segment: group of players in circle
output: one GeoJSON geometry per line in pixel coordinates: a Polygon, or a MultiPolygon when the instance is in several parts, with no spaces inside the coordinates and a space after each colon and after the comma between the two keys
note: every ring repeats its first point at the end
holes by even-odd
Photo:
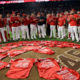
{"type": "Polygon", "coordinates": [[[22,39],[31,39],[44,38],[50,33],[49,38],[56,38],[65,39],[63,38],[67,37],[67,31],[68,33],[68,39],[72,39],[72,41],[76,40],[76,42],[79,42],[80,40],[80,11],[76,11],[73,9],[71,10],[70,11],[70,12],[67,11],[54,14],[53,12],[51,13],[49,13],[45,15],[45,13],[41,12],[36,13],[38,14],[33,13],[29,14],[23,13],[24,14],[17,13],[13,11],[12,10],[12,14],[7,13],[9,14],[5,15],[7,16],[3,18],[3,16],[4,15],[0,14],[0,42],[3,42],[1,41],[5,42],[9,40],[11,40],[10,33],[11,31],[12,35],[12,39],[15,40],[19,40],[22,36],[22,39]],[[49,30],[50,27],[50,31],[49,30]]]}

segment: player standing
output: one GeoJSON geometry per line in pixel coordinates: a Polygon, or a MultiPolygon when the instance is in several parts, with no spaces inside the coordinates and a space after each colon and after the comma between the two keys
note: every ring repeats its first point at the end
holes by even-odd
{"type": "Polygon", "coordinates": [[[74,10],[71,10],[70,12],[69,21],[68,19],[70,26],[69,24],[70,28],[71,36],[73,42],[76,38],[77,42],[79,42],[77,27],[77,21],[78,15],[75,14],[74,10]]]}
{"type": "Polygon", "coordinates": [[[80,11],[77,12],[78,16],[78,21],[77,19],[78,29],[79,39],[80,41],[80,11]]]}
{"type": "Polygon", "coordinates": [[[53,35],[55,39],[56,37],[56,18],[54,14],[55,13],[52,13],[50,19],[50,37],[51,39],[53,35]]]}
{"type": "Polygon", "coordinates": [[[19,38],[19,27],[18,26],[19,20],[15,13],[16,12],[13,12],[11,17],[10,20],[11,25],[12,33],[13,40],[18,40],[19,38]]]}
{"type": "MultiPolygon", "coordinates": [[[[2,37],[3,41],[6,42],[7,41],[5,37],[5,21],[3,17],[2,18],[2,14],[0,14],[0,30],[2,37]]],[[[0,41],[2,41],[1,38],[0,41]]]]}
{"type": "Polygon", "coordinates": [[[64,37],[64,29],[65,19],[62,13],[60,13],[60,15],[58,19],[58,38],[63,39],[64,37]]]}
{"type": "Polygon", "coordinates": [[[30,24],[30,16],[25,14],[23,14],[22,23],[21,30],[22,34],[22,38],[25,39],[26,39],[26,32],[27,34],[27,39],[29,39],[30,38],[29,33],[28,25],[30,24]]]}
{"type": "Polygon", "coordinates": [[[31,39],[36,39],[37,27],[37,19],[34,13],[32,13],[30,19],[30,31],[31,39]]]}

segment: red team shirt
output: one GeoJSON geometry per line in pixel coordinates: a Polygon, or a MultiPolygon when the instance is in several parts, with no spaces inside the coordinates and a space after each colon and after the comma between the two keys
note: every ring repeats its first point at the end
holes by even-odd
{"type": "Polygon", "coordinates": [[[79,73],[74,70],[70,69],[66,67],[62,67],[61,71],[60,71],[56,73],[55,74],[56,78],[60,80],[80,80],[80,76],[79,73]]]}
{"type": "Polygon", "coordinates": [[[22,22],[21,24],[20,17],[16,17],[19,19],[17,19],[18,21],[17,26],[21,26],[22,22]]]}
{"type": "Polygon", "coordinates": [[[1,70],[6,67],[7,67],[8,63],[6,62],[4,62],[0,61],[0,70],[1,70]]]}
{"type": "Polygon", "coordinates": [[[48,16],[47,19],[47,24],[50,24],[50,20],[51,16],[48,16]]]}
{"type": "Polygon", "coordinates": [[[50,19],[52,19],[50,22],[50,25],[56,25],[56,17],[55,16],[51,16],[50,19]],[[52,19],[53,18],[53,19],[52,19]]]}
{"type": "Polygon", "coordinates": [[[19,58],[21,59],[11,60],[11,66],[7,73],[6,72],[6,76],[9,78],[16,79],[23,79],[28,77],[31,69],[32,69],[33,65],[33,64],[35,61],[35,59],[29,58],[25,59],[19,58]]]}
{"type": "Polygon", "coordinates": [[[13,27],[17,27],[19,24],[18,25],[19,21],[19,18],[15,16],[16,17],[12,17],[11,16],[10,21],[12,24],[11,26],[13,27]],[[17,22],[16,23],[16,21],[17,21],[17,22]]]}
{"type": "Polygon", "coordinates": [[[79,28],[80,25],[80,14],[78,17],[78,21],[77,24],[79,28]]]}
{"type": "Polygon", "coordinates": [[[64,15],[63,17],[59,17],[58,20],[58,25],[61,26],[59,27],[64,26],[65,22],[65,20],[64,15]]]}
{"type": "Polygon", "coordinates": [[[4,27],[5,21],[3,18],[1,19],[0,20],[0,28],[4,27]]]}
{"type": "Polygon", "coordinates": [[[25,25],[29,25],[30,24],[30,20],[29,20],[26,18],[24,18],[22,24],[25,25]]]}
{"type": "Polygon", "coordinates": [[[70,26],[77,26],[77,21],[76,20],[78,17],[78,15],[76,14],[68,16],[70,17],[70,23],[69,21],[70,26]]]}
{"type": "Polygon", "coordinates": [[[31,17],[30,20],[31,24],[36,24],[37,22],[37,18],[35,17],[31,17]]]}
{"type": "Polygon", "coordinates": [[[68,18],[68,15],[66,15],[62,16],[66,19],[68,18]]]}
{"type": "Polygon", "coordinates": [[[49,79],[53,80],[51,79],[56,79],[55,75],[54,77],[55,72],[59,71],[60,69],[60,67],[56,60],[52,58],[46,58],[48,59],[44,59],[38,60],[40,61],[36,63],[36,65],[38,69],[39,75],[41,78],[49,79]]]}

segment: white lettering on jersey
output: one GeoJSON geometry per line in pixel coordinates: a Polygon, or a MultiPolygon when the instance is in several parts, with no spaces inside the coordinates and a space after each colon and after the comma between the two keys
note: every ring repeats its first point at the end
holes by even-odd
{"type": "Polygon", "coordinates": [[[4,65],[2,64],[4,63],[0,63],[0,66],[4,65]]]}
{"type": "Polygon", "coordinates": [[[77,77],[71,73],[70,72],[68,73],[63,75],[63,80],[77,80],[77,77]]]}
{"type": "Polygon", "coordinates": [[[50,60],[49,59],[42,61],[41,65],[42,63],[41,67],[44,68],[50,68],[55,66],[55,64],[50,60]]]}
{"type": "Polygon", "coordinates": [[[62,75],[63,79],[64,80],[77,80],[77,77],[71,73],[67,70],[63,70],[65,71],[58,72],[57,74],[62,75]]]}
{"type": "Polygon", "coordinates": [[[18,61],[18,63],[14,66],[19,67],[25,68],[29,66],[30,61],[25,59],[23,60],[18,61]]]}

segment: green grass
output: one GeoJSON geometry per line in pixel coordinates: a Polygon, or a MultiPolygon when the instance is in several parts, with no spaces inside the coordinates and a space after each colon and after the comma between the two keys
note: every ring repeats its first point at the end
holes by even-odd
{"type": "Polygon", "coordinates": [[[12,39],[9,41],[5,42],[1,42],[0,44],[8,43],[12,42],[25,41],[42,41],[40,40],[47,41],[45,40],[49,41],[47,40],[51,41],[49,40],[56,41],[54,40],[61,41],[71,42],[75,43],[80,44],[80,42],[76,42],[76,40],[74,41],[70,40],[72,39],[68,40],[67,37],[63,39],[55,38],[49,38],[47,35],[46,38],[40,38],[36,37],[38,38],[36,39],[31,40],[33,39],[27,39],[23,40],[21,37],[20,40],[12,40],[12,39]]]}
{"type": "MultiPolygon", "coordinates": [[[[39,41],[44,40],[44,41],[48,40],[51,41],[49,40],[56,41],[54,40],[60,41],[64,41],[71,42],[75,43],[80,44],[80,42],[76,42],[76,40],[74,41],[70,40],[72,39],[68,40],[68,32],[66,30],[66,34],[67,33],[65,38],[64,39],[54,38],[49,38],[49,36],[46,36],[46,38],[39,38],[37,34],[37,39],[32,39],[34,40],[30,39],[27,39],[23,40],[21,35],[21,31],[20,34],[20,40],[16,40],[14,41],[12,38],[12,33],[10,32],[9,31],[10,35],[11,40],[6,42],[1,42],[0,44],[8,43],[13,42],[24,41],[39,41]]],[[[16,34],[15,33],[15,35],[16,35],[16,34]]]]}

